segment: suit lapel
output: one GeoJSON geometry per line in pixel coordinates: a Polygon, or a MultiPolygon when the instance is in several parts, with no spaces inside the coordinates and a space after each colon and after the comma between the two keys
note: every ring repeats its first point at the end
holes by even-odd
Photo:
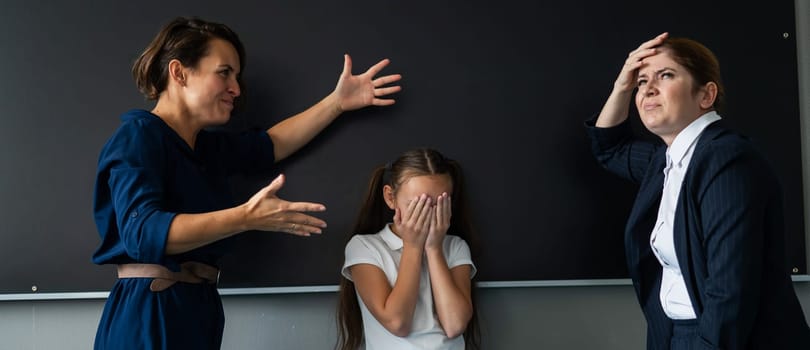
{"type": "Polygon", "coordinates": [[[702,175],[693,173],[698,168],[692,165],[700,163],[702,158],[709,156],[704,153],[705,147],[710,141],[720,136],[726,129],[717,121],[708,126],[701,135],[696,145],[690,165],[682,185],[675,214],[674,228],[674,243],[677,256],[682,275],[687,286],[695,312],[699,315],[702,311],[702,302],[696,295],[695,268],[693,264],[695,253],[700,256],[703,252],[695,251],[689,248],[695,246],[691,241],[699,238],[698,218],[693,212],[698,210],[696,201],[692,196],[692,183],[702,175]]]}

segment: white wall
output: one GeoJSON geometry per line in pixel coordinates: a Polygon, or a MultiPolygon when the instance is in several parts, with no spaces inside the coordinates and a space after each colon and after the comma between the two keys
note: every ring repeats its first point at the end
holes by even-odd
{"type": "MultiPolygon", "coordinates": [[[[590,349],[613,350],[643,349],[645,340],[645,324],[631,286],[591,286],[579,287],[486,288],[479,294],[479,307],[484,349],[590,349]]],[[[336,333],[334,317],[336,292],[319,293],[258,295],[248,296],[225,296],[226,324],[223,346],[226,350],[280,349],[332,349],[336,333]]],[[[91,349],[104,300],[68,301],[14,301],[0,302],[0,349],[28,350],[43,349],[91,349]]],[[[810,308],[810,283],[795,284],[807,318],[810,308]]]]}

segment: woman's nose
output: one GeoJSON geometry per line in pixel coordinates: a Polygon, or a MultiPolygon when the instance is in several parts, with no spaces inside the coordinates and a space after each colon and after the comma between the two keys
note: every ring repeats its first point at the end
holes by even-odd
{"type": "Polygon", "coordinates": [[[236,97],[240,96],[241,92],[240,86],[238,82],[234,80],[230,85],[228,91],[235,97],[236,97]]]}
{"type": "Polygon", "coordinates": [[[649,81],[644,87],[644,95],[647,96],[653,96],[657,93],[657,89],[654,82],[653,81],[649,81]]]}

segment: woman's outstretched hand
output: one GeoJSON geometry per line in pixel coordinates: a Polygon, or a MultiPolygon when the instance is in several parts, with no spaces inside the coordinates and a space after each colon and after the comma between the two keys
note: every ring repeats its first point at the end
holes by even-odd
{"type": "Polygon", "coordinates": [[[402,75],[398,74],[388,75],[376,78],[375,77],[382,69],[390,63],[390,60],[384,59],[371,67],[364,73],[357,75],[352,75],[352,61],[350,55],[344,54],[344,66],[336,87],[334,93],[337,98],[340,112],[354,110],[372,105],[379,106],[385,106],[394,104],[396,100],[379,98],[402,90],[400,86],[384,86],[400,80],[402,75]]]}
{"type": "Polygon", "coordinates": [[[308,236],[313,233],[318,234],[322,233],[322,229],[326,227],[326,223],[322,220],[303,213],[310,212],[321,212],[326,210],[324,204],[305,202],[291,202],[278,198],[276,194],[284,184],[285,178],[283,174],[252,196],[244,205],[245,211],[246,230],[254,230],[284,232],[302,236],[308,236]]]}

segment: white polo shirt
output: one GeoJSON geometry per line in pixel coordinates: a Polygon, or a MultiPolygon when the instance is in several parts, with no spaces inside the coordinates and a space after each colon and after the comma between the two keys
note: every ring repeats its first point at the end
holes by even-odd
{"type": "MultiPolygon", "coordinates": [[[[381,325],[357,295],[363,320],[366,350],[423,349],[443,349],[463,350],[466,346],[462,335],[452,339],[448,338],[441,327],[434,309],[430,278],[427,267],[427,261],[423,258],[419,286],[419,294],[415,308],[411,332],[407,337],[400,337],[391,333],[381,325]]],[[[403,245],[402,239],[390,230],[389,223],[379,233],[371,235],[354,235],[346,246],[345,251],[346,259],[342,269],[342,275],[353,282],[350,267],[357,264],[369,264],[379,267],[384,273],[392,287],[396,281],[403,245]]],[[[449,269],[462,265],[471,265],[471,278],[475,275],[476,269],[471,259],[470,251],[466,242],[458,236],[446,235],[443,244],[443,250],[449,269]]]]}
{"type": "Polygon", "coordinates": [[[703,131],[712,123],[721,119],[717,113],[713,111],[705,114],[694,121],[678,134],[666,151],[666,166],[663,171],[665,176],[662,198],[660,205],[656,224],[651,234],[650,243],[652,250],[663,268],[661,285],[659,297],[663,310],[670,319],[695,319],[696,317],[677,258],[674,243],[674,218],[681,187],[696,145],[703,131]]]}

